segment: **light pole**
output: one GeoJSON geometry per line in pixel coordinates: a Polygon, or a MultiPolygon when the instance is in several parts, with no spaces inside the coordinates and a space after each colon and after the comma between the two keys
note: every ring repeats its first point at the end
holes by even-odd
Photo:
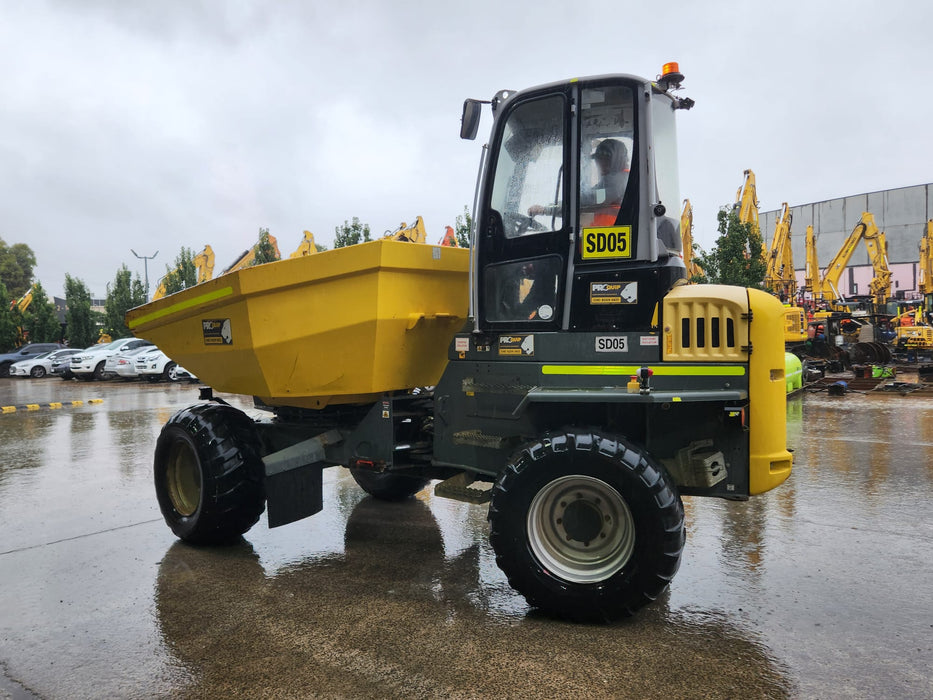
{"type": "Polygon", "coordinates": [[[148,259],[154,259],[158,254],[158,249],[154,254],[150,256],[141,256],[135,252],[132,248],[131,251],[138,259],[143,259],[144,261],[145,288],[146,292],[146,301],[149,302],[149,291],[148,268],[148,259]]]}

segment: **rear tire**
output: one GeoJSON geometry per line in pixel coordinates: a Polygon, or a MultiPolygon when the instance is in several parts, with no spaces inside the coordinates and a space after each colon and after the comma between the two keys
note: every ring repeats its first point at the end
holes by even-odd
{"type": "Polygon", "coordinates": [[[46,375],[46,371],[44,367],[40,366],[34,366],[30,371],[30,376],[37,379],[42,378],[46,375]]]}
{"type": "Polygon", "coordinates": [[[164,426],[156,445],[154,467],[155,488],[160,508],[167,524],[178,537],[188,542],[199,544],[218,544],[233,541],[246,532],[257,522],[265,507],[264,476],[260,441],[253,422],[246,414],[232,407],[218,404],[199,404],[177,412],[164,426]]]}
{"type": "Polygon", "coordinates": [[[0,364],[0,378],[9,377],[9,373],[12,362],[5,362],[0,364]]]}
{"type": "Polygon", "coordinates": [[[566,431],[550,435],[523,448],[510,462],[494,486],[489,512],[491,526],[490,539],[498,564],[514,589],[522,593],[530,605],[560,616],[582,621],[606,621],[628,616],[656,598],[670,583],[678,568],[685,539],[683,506],[675,486],[663,470],[641,449],[619,437],[587,432],[566,431]]]}
{"type": "Polygon", "coordinates": [[[361,488],[376,499],[387,501],[399,501],[409,498],[423,489],[429,483],[428,479],[389,472],[379,473],[362,469],[350,468],[351,475],[361,488]]]}

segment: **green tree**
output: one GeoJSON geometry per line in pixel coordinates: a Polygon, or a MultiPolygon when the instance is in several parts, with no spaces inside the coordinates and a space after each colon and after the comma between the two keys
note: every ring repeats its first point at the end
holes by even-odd
{"type": "Polygon", "coordinates": [[[698,263],[705,273],[705,282],[717,284],[725,284],[762,289],[767,266],[762,250],[762,237],[754,223],[741,223],[737,210],[732,207],[722,207],[717,215],[719,236],[712,251],[698,255],[698,263]]]}
{"type": "Polygon", "coordinates": [[[357,217],[353,217],[351,222],[345,221],[343,225],[335,228],[335,233],[334,248],[340,248],[372,240],[370,236],[370,228],[368,224],[362,224],[357,217]]]}
{"type": "Polygon", "coordinates": [[[66,336],[70,346],[77,348],[88,347],[97,341],[98,333],[91,307],[91,294],[83,281],[66,274],[65,279],[66,321],[66,336]]]}
{"type": "Polygon", "coordinates": [[[12,300],[20,298],[32,286],[33,270],[36,264],[35,254],[27,244],[19,243],[8,246],[0,237],[0,278],[12,300]]]}
{"type": "Polygon", "coordinates": [[[16,346],[18,338],[17,324],[14,318],[14,314],[10,307],[12,302],[15,301],[9,294],[4,283],[0,280],[0,351],[5,352],[9,351],[16,346]]]}
{"type": "Polygon", "coordinates": [[[138,273],[134,279],[124,263],[117,272],[113,284],[108,284],[105,305],[106,318],[103,326],[113,339],[131,336],[124,319],[127,310],[146,303],[147,299],[143,282],[139,278],[138,273]]]}
{"type": "Polygon", "coordinates": [[[276,261],[280,259],[280,257],[270,238],[269,230],[266,228],[260,228],[258,242],[254,248],[254,258],[250,265],[253,266],[276,261]]]}
{"type": "Polygon", "coordinates": [[[62,335],[62,329],[55,312],[55,306],[49,299],[41,283],[36,282],[33,288],[33,294],[31,304],[23,315],[23,327],[30,342],[56,342],[60,340],[62,335]]]}
{"type": "Polygon", "coordinates": [[[165,295],[172,294],[197,284],[197,270],[194,260],[195,254],[193,250],[183,246],[176,257],[173,266],[166,265],[166,274],[161,281],[165,288],[165,295]]]}
{"type": "Polygon", "coordinates": [[[463,248],[470,248],[470,240],[473,221],[468,207],[465,205],[462,214],[457,216],[455,220],[455,235],[459,246],[463,248]]]}

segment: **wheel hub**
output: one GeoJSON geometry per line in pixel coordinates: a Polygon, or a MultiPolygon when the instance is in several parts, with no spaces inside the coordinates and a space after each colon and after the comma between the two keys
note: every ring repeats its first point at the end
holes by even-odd
{"type": "Polygon", "coordinates": [[[633,555],[635,539],[634,520],[628,505],[617,490],[602,480],[585,475],[570,475],[550,481],[535,496],[528,511],[527,522],[528,543],[532,552],[542,565],[553,574],[565,580],[576,583],[593,583],[605,580],[621,570],[633,555]]]}
{"type": "Polygon", "coordinates": [[[182,516],[188,517],[195,513],[200,503],[201,489],[201,477],[197,459],[191,447],[186,443],[178,441],[172,448],[167,465],[166,473],[167,491],[175,510],[182,516]]]}

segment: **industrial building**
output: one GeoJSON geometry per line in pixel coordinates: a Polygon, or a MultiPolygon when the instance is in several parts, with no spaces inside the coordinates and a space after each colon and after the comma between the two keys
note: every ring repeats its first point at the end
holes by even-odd
{"type": "MultiPolygon", "coordinates": [[[[864,212],[871,212],[879,230],[885,232],[888,252],[888,262],[892,275],[891,294],[894,299],[919,299],[918,281],[919,245],[928,220],[933,219],[933,183],[855,195],[790,207],[792,217],[791,238],[794,264],[800,289],[803,285],[806,259],[805,236],[807,226],[812,225],[817,245],[818,261],[823,271],[842,247],[864,212]]],[[[867,293],[873,271],[864,245],[858,245],[842,278],[840,291],[845,297],[867,293]]],[[[765,247],[769,249],[781,209],[760,213],[759,221],[765,247]]]]}

